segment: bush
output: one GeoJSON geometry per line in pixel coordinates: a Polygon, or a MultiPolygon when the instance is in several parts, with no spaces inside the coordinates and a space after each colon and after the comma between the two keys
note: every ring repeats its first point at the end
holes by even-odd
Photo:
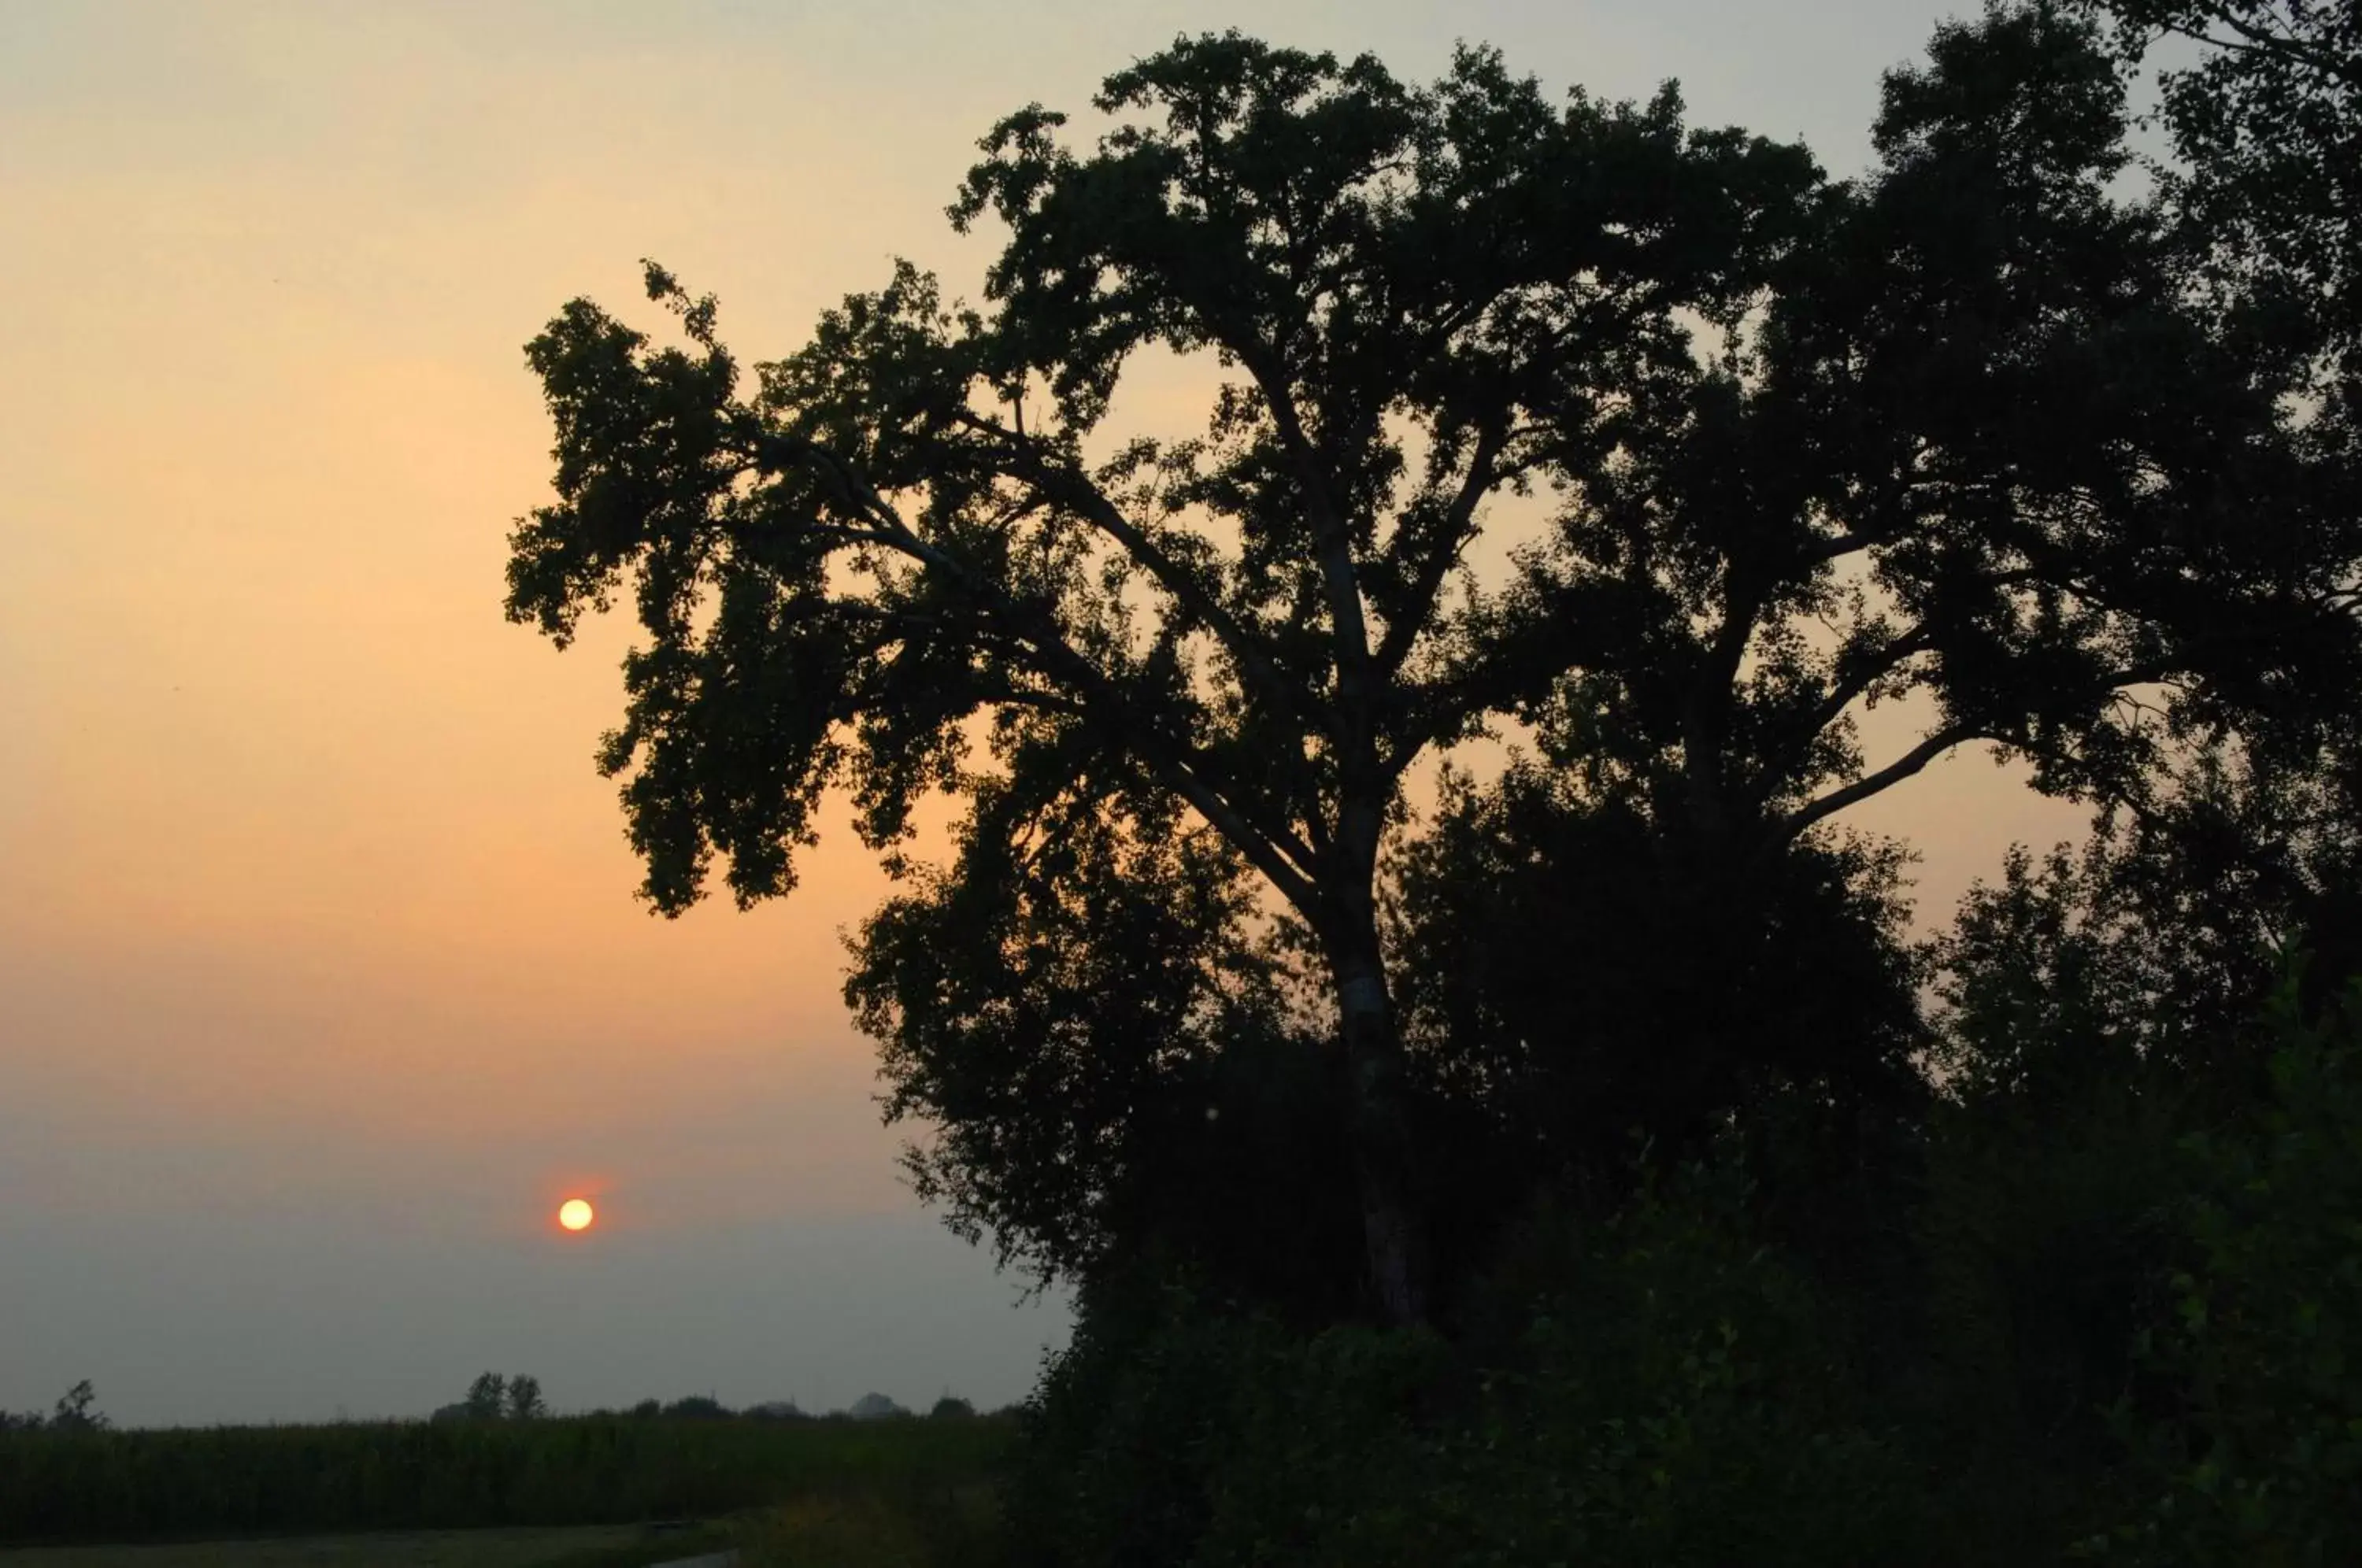
{"type": "Polygon", "coordinates": [[[1054,1363],[1029,1412],[1025,1468],[1012,1500],[1012,1534],[1046,1564],[1217,1565],[1489,1563],[1831,1564],[1926,1561],[1927,1520],[1911,1467],[1893,1442],[1865,1425],[1851,1378],[1822,1339],[1813,1291],[1750,1234],[1745,1183],[1729,1168],[1699,1166],[1649,1189],[1613,1222],[1588,1226],[1551,1209],[1529,1220],[1461,1340],[1347,1325],[1308,1334],[1169,1281],[1087,1295],[1075,1344],[1054,1363]]]}
{"type": "Polygon", "coordinates": [[[2350,989],[2343,1012],[2307,1023],[2292,985],[2282,991],[2267,1021],[2269,1092],[2252,1110],[2181,1141],[2185,1196],[2175,1210],[2181,1256],[2131,1346],[2140,1377],[2112,1414],[2129,1452],[2136,1509],[2128,1519],[2084,1542],[2085,1556],[2149,1564],[2317,1564],[2354,1561],[2362,1545],[2362,985],[2350,989]]]}
{"type": "Polygon", "coordinates": [[[1473,1497],[1482,1517],[1509,1521],[1514,1534],[1498,1546],[1501,1562],[1600,1561],[1663,1563],[1884,1562],[1926,1559],[1924,1504],[1893,1434],[1877,1430],[1835,1328],[1838,1320],[1806,1274],[1762,1235],[1754,1189],[1734,1163],[1690,1164],[1644,1185],[1639,1198],[1606,1223],[1591,1226],[1547,1208],[1532,1220],[1495,1289],[1516,1341],[1494,1353],[1480,1454],[1513,1457],[1483,1464],[1473,1497]]]}
{"type": "Polygon", "coordinates": [[[1904,1334],[1920,1347],[1915,1377],[1881,1391],[1945,1484],[1944,1511],[1965,1561],[1997,1563],[2049,1560],[2103,1513],[2125,1458],[2105,1413],[2126,1389],[2138,1317],[2175,1253],[2170,1211],[2180,1178],[2174,1147],[2203,1108],[2169,1072],[2137,1072],[2049,1094],[1989,1093],[1945,1108],[1931,1122],[1926,1190],[1906,1236],[1921,1282],[1918,1299],[1895,1304],[1904,1334]]]}

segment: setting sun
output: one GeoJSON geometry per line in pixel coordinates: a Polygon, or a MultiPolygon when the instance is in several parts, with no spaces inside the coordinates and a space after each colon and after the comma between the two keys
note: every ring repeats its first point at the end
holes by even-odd
{"type": "Polygon", "coordinates": [[[568,1231],[581,1231],[590,1228],[595,1216],[592,1205],[584,1198],[571,1198],[563,1203],[557,1212],[558,1224],[568,1231]]]}

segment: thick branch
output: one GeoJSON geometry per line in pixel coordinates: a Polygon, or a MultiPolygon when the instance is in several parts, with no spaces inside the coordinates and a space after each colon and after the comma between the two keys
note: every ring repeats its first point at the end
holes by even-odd
{"type": "Polygon", "coordinates": [[[1727,820],[1721,767],[1733,688],[1763,599],[1757,585],[1738,583],[1736,566],[1725,562],[1724,613],[1682,704],[1683,769],[1695,825],[1709,832],[1718,831],[1727,820]]]}
{"type": "Polygon", "coordinates": [[[1874,649],[1860,652],[1850,661],[1841,650],[1838,662],[1839,669],[1848,671],[1831,684],[1820,702],[1805,716],[1793,739],[1781,756],[1779,767],[1768,771],[1767,777],[1773,778],[1807,754],[1814,740],[1836,722],[1873,686],[1894,671],[1909,659],[1936,646],[1931,630],[1923,624],[1905,635],[1891,639],[1874,649]]]}
{"type": "Polygon", "coordinates": [[[1803,554],[1801,565],[1807,570],[1832,564],[1847,557],[1871,548],[1882,541],[1883,537],[1849,528],[1833,537],[1825,540],[1803,554]]]}
{"type": "Polygon", "coordinates": [[[1774,842],[1790,842],[1811,826],[1922,771],[1933,759],[1970,740],[1981,738],[1981,732],[1973,725],[1951,726],[1930,734],[1890,764],[1803,806],[1782,821],[1773,834],[1774,842]]]}
{"type": "Polygon", "coordinates": [[[1167,783],[1240,850],[1308,922],[1319,922],[1324,909],[1315,881],[1268,835],[1260,832],[1224,795],[1197,777],[1186,756],[1175,756],[1158,766],[1167,783]]]}
{"type": "Polygon", "coordinates": [[[1511,414],[1505,405],[1481,427],[1464,480],[1446,512],[1444,522],[1420,563],[1403,613],[1389,624],[1374,660],[1378,670],[1390,678],[1407,657],[1418,636],[1425,629],[1444,580],[1470,533],[1476,509],[1496,480],[1492,467],[1507,441],[1511,414]]]}
{"type": "Polygon", "coordinates": [[[1365,618],[1349,532],[1333,497],[1318,451],[1303,426],[1291,392],[1258,346],[1241,356],[1262,390],[1305,495],[1311,519],[1331,616],[1331,634],[1337,648],[1341,690],[1360,690],[1365,697],[1370,690],[1371,659],[1365,618]]]}
{"type": "Polygon", "coordinates": [[[1009,445],[1023,466],[1018,476],[1046,498],[1063,503],[1110,538],[1157,580],[1188,613],[1212,631],[1249,680],[1275,705],[1325,733],[1334,734],[1328,714],[1304,712],[1294,689],[1284,679],[1251,634],[1192,572],[1163,550],[1146,532],[1126,516],[1087,474],[1045,462],[1032,439],[966,412],[962,422],[1009,445]]]}
{"type": "Polygon", "coordinates": [[[1291,392],[1261,344],[1249,342],[1235,348],[1263,392],[1306,496],[1330,614],[1340,713],[1336,741],[1341,787],[1337,824],[1337,845],[1354,866],[1359,884],[1374,873],[1388,780],[1376,751],[1377,678],[1374,671],[1358,575],[1346,521],[1339,512],[1318,452],[1304,429],[1291,392]]]}
{"type": "Polygon", "coordinates": [[[790,460],[807,459],[825,469],[836,483],[843,503],[867,518],[887,537],[885,545],[960,582],[1009,623],[1048,667],[1042,673],[1080,689],[1105,710],[1102,721],[1126,732],[1159,775],[1261,871],[1308,919],[1316,912],[1313,852],[1286,827],[1260,821],[1200,776],[1187,743],[1176,743],[1133,717],[1139,708],[1099,668],[1076,649],[1046,614],[1017,603],[1002,587],[918,534],[852,466],[823,446],[805,439],[771,434],[765,438],[790,460]]]}

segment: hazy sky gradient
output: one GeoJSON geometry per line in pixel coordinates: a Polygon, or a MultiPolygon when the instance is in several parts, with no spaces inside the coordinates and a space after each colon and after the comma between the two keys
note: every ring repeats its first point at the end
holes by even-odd
{"type": "MultiPolygon", "coordinates": [[[[728,1401],[1019,1397],[1064,1321],[920,1212],[894,1174],[869,1056],[843,1013],[839,937],[885,886],[844,834],[833,834],[789,904],[654,921],[629,896],[638,875],[590,748],[619,712],[617,626],[562,657],[498,613],[508,524],[546,496],[548,429],[519,347],[565,298],[586,292],[637,317],[640,256],[723,296],[724,332],[750,359],[792,348],[816,312],[908,255],[971,293],[988,249],[951,235],[941,211],[991,119],[1032,99],[1082,112],[1098,76],[1183,32],[1241,26],[1279,41],[1381,54],[1401,74],[1431,77],[1459,37],[1501,44],[1514,68],[1622,96],[1681,77],[1696,119],[1805,138],[1836,171],[1861,166],[1880,69],[1916,53],[1940,7],[1916,4],[1372,5],[863,4],[117,5],[0,4],[0,1408],[43,1406],[84,1376],[118,1419],[156,1423],[425,1412],[487,1367],[536,1373],[560,1408],[712,1390],[728,1401]],[[599,1195],[608,1221],[587,1243],[554,1239],[547,1214],[571,1190],[599,1195]]],[[[1925,903],[1942,909],[2015,837],[2047,844],[2077,824],[1966,756],[1857,818],[1923,844],[1925,903]]]]}

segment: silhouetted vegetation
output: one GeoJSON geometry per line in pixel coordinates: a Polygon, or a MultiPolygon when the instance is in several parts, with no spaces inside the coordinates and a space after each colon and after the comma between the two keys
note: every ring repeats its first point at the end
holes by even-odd
{"type": "Polygon", "coordinates": [[[11,1431],[39,1431],[71,1432],[102,1430],[112,1424],[108,1417],[95,1408],[96,1395],[91,1380],[81,1380],[56,1402],[51,1412],[46,1418],[37,1410],[17,1414],[0,1410],[0,1433],[11,1431]]]}
{"type": "Polygon", "coordinates": [[[661,1413],[665,1419],[678,1420],[721,1420],[729,1419],[734,1414],[713,1397],[692,1395],[669,1402],[663,1407],[661,1413]]]}
{"type": "Polygon", "coordinates": [[[742,388],[712,302],[647,268],[687,346],[666,348],[578,300],[528,349],[557,424],[557,502],[513,534],[508,611],[560,641],[628,586],[649,641],[626,662],[626,719],[602,748],[661,911],[698,899],[717,855],[740,902],[788,893],[822,792],[842,783],[900,889],[856,935],[847,996],[882,1049],[892,1114],[931,1124],[908,1168],[956,1229],[1080,1291],[1080,1327],[1031,1404],[1006,1544],[1048,1564],[2327,1562],[2362,1554],[2362,337],[2354,311],[2362,48],[2353,1],[1995,5],[1885,78],[1869,171],[1834,182],[1802,148],[1684,125],[1682,101],[1552,103],[1488,50],[1462,50],[1433,86],[1231,35],[1186,39],[1107,80],[1108,134],[1085,152],[1038,106],[995,127],[951,214],[1009,236],[975,308],[905,266],[742,388]],[[2013,859],[1928,941],[1908,933],[1909,845],[1849,829],[1847,812],[1970,743],[2025,764],[2035,788],[2091,810],[2088,842],[2013,859]],[[1126,363],[1151,348],[1195,358],[1223,381],[1200,436],[1153,441],[1114,423],[1126,363]],[[2173,152],[2134,182],[2129,78],[2160,34],[2200,40],[2157,111],[2173,152]],[[931,790],[965,802],[944,864],[914,857],[911,812],[931,790]],[[1871,756],[1861,715],[1900,702],[1918,734],[1871,756]]]}
{"type": "Polygon", "coordinates": [[[635,1419],[601,1414],[521,1421],[405,1422],[164,1430],[51,1430],[0,1433],[0,1543],[520,1525],[618,1523],[701,1518],[786,1502],[913,1509],[995,1476],[1014,1430],[1004,1417],[965,1422],[635,1419]]]}

